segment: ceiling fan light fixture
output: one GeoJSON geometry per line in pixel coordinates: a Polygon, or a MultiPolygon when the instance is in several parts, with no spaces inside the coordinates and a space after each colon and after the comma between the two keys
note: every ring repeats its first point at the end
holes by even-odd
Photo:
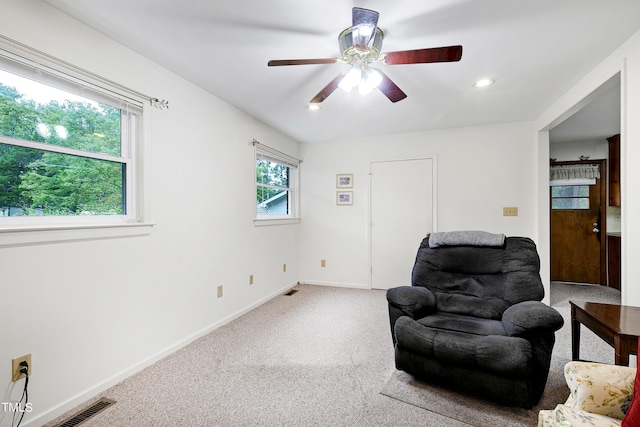
{"type": "Polygon", "coordinates": [[[337,87],[339,87],[349,94],[357,85],[359,94],[363,96],[371,92],[380,85],[383,79],[381,75],[377,70],[370,68],[362,68],[358,66],[353,66],[346,74],[337,87]]]}
{"type": "Polygon", "coordinates": [[[373,88],[363,83],[358,86],[358,91],[359,95],[364,96],[365,96],[372,92],[373,90],[373,88]]]}
{"type": "Polygon", "coordinates": [[[341,89],[348,93],[350,93],[353,88],[359,85],[362,78],[362,71],[358,66],[354,66],[347,72],[345,76],[340,83],[339,86],[341,89]]]}
{"type": "Polygon", "coordinates": [[[359,86],[359,92],[361,95],[365,95],[369,93],[379,86],[382,81],[382,77],[378,71],[374,69],[369,68],[364,72],[361,80],[359,86]]]}
{"type": "Polygon", "coordinates": [[[494,82],[494,80],[487,78],[483,78],[478,80],[472,85],[476,88],[482,88],[487,87],[493,84],[494,82]]]}
{"type": "Polygon", "coordinates": [[[306,107],[307,110],[312,111],[317,111],[321,108],[319,104],[317,103],[309,103],[306,107]]]}

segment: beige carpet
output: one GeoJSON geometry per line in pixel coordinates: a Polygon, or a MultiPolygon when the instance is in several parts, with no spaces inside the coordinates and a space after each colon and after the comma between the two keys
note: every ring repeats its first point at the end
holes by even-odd
{"type": "MultiPolygon", "coordinates": [[[[395,372],[385,291],[350,289],[300,285],[292,296],[282,295],[183,348],[46,425],[53,426],[103,397],[115,400],[115,404],[84,423],[81,427],[176,426],[228,427],[247,426],[378,426],[463,427],[473,425],[510,426],[532,414],[512,414],[470,398],[463,400],[456,394],[448,398],[444,390],[436,390],[430,399],[418,394],[426,387],[403,380],[403,374],[395,372]],[[423,409],[424,402],[434,400],[436,395],[441,403],[439,412],[423,409]],[[460,419],[461,408],[467,411],[467,422],[460,419]],[[395,389],[396,397],[388,397],[395,389]]],[[[570,333],[566,326],[558,333],[554,356],[570,359],[570,333]]],[[[601,348],[613,360],[612,348],[583,333],[583,347],[601,348]]],[[[557,366],[550,376],[549,384],[565,384],[557,366]]],[[[584,357],[601,357],[589,348],[584,357]]],[[[559,307],[564,316],[568,316],[568,307],[559,307]]]]}
{"type": "MultiPolygon", "coordinates": [[[[164,427],[325,426],[377,426],[465,427],[462,423],[382,395],[380,391],[394,370],[393,351],[384,291],[378,291],[299,285],[297,293],[290,296],[281,295],[245,315],[199,339],[96,397],[110,398],[118,402],[85,423],[81,427],[164,427]]],[[[93,399],[46,425],[51,426],[93,403],[93,399]]]]}

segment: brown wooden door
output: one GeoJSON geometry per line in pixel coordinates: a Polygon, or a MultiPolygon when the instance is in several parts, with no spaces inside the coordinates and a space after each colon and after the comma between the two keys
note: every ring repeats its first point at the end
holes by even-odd
{"type": "MultiPolygon", "coordinates": [[[[600,164],[601,178],[596,180],[596,185],[588,185],[588,195],[582,192],[583,199],[588,196],[588,207],[580,209],[554,209],[554,202],[552,196],[551,223],[551,280],[558,281],[606,285],[605,251],[606,247],[605,227],[606,215],[604,211],[606,192],[604,185],[605,179],[605,164],[603,160],[600,164]]],[[[576,197],[581,198],[576,188],[576,197]]],[[[574,164],[580,162],[571,162],[567,164],[574,164]]]]}

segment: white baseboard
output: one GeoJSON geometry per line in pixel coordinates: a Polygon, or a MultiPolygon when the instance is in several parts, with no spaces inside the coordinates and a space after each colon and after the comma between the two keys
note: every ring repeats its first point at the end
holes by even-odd
{"type": "Polygon", "coordinates": [[[288,285],[245,308],[222,319],[207,327],[202,329],[153,355],[137,364],[80,393],[49,410],[32,419],[25,420],[24,427],[30,427],[41,426],[59,417],[65,413],[92,399],[122,381],[148,367],[167,356],[179,350],[193,342],[199,338],[225,325],[274,298],[281,295],[296,286],[298,282],[288,285]]]}
{"type": "Polygon", "coordinates": [[[301,284],[305,284],[321,286],[340,287],[345,288],[368,289],[372,288],[367,284],[339,283],[341,282],[320,282],[308,280],[300,280],[299,283],[301,284]]]}

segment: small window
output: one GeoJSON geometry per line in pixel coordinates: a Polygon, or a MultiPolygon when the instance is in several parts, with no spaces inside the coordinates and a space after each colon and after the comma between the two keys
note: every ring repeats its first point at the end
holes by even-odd
{"type": "Polygon", "coordinates": [[[554,210],[584,210],[589,209],[589,185],[560,185],[558,186],[551,186],[551,208],[554,210]]]}
{"type": "Polygon", "coordinates": [[[267,151],[260,145],[256,150],[256,187],[255,218],[260,219],[297,218],[297,198],[298,164],[291,159],[267,151]]]}

